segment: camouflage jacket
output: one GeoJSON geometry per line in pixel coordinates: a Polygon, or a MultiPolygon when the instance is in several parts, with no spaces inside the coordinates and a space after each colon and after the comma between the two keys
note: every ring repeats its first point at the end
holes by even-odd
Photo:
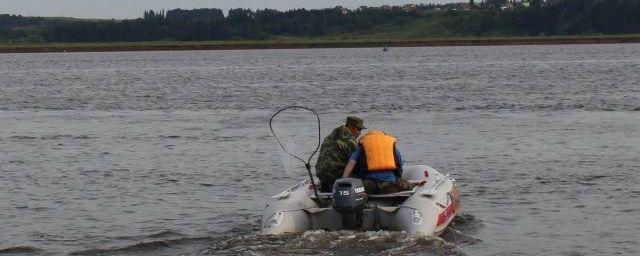
{"type": "Polygon", "coordinates": [[[325,138],[321,146],[319,155],[316,164],[316,173],[322,184],[331,181],[331,183],[342,176],[343,171],[348,161],[350,156],[357,146],[357,140],[344,125],[333,130],[332,133],[325,138]]]}

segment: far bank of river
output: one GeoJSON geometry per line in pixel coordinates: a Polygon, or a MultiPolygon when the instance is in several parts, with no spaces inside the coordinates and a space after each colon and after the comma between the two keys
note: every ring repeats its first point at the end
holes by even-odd
{"type": "Polygon", "coordinates": [[[478,46],[501,45],[533,45],[556,44],[600,44],[623,43],[640,43],[640,35],[623,35],[621,36],[595,36],[533,37],[488,37],[466,38],[430,38],[408,39],[303,39],[251,41],[213,41],[191,42],[164,41],[144,42],[96,43],[52,43],[30,44],[10,43],[0,44],[0,53],[34,53],[57,52],[99,52],[122,51],[169,51],[192,50],[231,50],[254,49],[293,49],[316,48],[352,48],[375,47],[399,47],[442,46],[478,46]]]}

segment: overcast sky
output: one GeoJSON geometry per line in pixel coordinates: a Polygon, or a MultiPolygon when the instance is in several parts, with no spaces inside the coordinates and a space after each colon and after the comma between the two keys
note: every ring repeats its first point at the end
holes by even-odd
{"type": "Polygon", "coordinates": [[[27,16],[58,16],[82,18],[113,18],[120,19],[141,17],[144,10],[167,10],[179,8],[183,9],[206,8],[219,8],[226,12],[230,9],[235,8],[263,9],[267,8],[281,10],[304,8],[309,9],[316,9],[340,6],[352,9],[364,5],[369,6],[415,4],[462,2],[469,2],[465,0],[0,0],[0,14],[13,14],[27,16]]]}

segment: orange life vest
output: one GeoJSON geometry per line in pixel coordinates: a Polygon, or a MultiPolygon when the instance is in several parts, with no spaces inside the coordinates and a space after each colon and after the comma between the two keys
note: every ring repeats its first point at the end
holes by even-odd
{"type": "Polygon", "coordinates": [[[363,136],[360,142],[361,145],[366,157],[366,162],[368,171],[383,171],[394,170],[397,168],[394,154],[395,150],[394,147],[397,140],[381,131],[373,130],[363,136]]]}

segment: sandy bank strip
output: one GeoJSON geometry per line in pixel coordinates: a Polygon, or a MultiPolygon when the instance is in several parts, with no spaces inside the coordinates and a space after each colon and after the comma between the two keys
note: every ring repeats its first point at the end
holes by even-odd
{"type": "Polygon", "coordinates": [[[80,43],[58,44],[0,44],[0,53],[35,53],[58,52],[101,52],[124,51],[175,51],[198,50],[234,50],[257,49],[295,49],[318,48],[355,48],[378,47],[417,47],[440,46],[481,46],[504,45],[535,45],[558,44],[605,44],[628,43],[640,43],[640,35],[626,35],[624,36],[562,37],[534,37],[500,38],[450,38],[416,39],[370,40],[319,41],[241,41],[169,42],[110,43],[80,43]]]}

